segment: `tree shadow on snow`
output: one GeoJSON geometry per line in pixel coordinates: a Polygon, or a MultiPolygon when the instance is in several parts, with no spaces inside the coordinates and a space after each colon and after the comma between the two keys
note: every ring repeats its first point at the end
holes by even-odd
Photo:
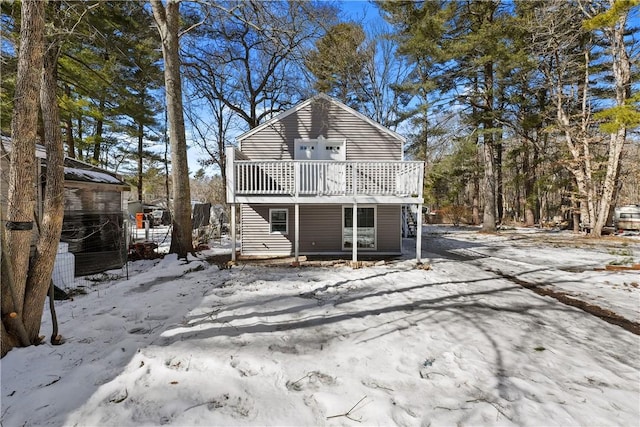
{"type": "MultiPolygon", "coordinates": [[[[520,422],[517,405],[512,403],[514,394],[522,396],[528,394],[511,380],[508,367],[505,363],[505,353],[533,347],[531,333],[544,333],[545,327],[554,326],[554,332],[573,342],[578,339],[570,327],[573,322],[584,321],[584,313],[550,298],[531,293],[516,281],[497,272],[484,270],[491,276],[467,280],[424,283],[381,289],[377,286],[379,281],[388,281],[382,285],[393,285],[393,276],[407,271],[393,269],[363,277],[347,278],[331,283],[324,283],[313,290],[297,294],[280,294],[267,300],[257,298],[223,308],[213,316],[201,316],[190,320],[189,327],[202,326],[208,329],[188,330],[163,337],[155,344],[168,346],[177,341],[192,340],[203,340],[220,337],[259,336],[263,339],[273,332],[288,332],[315,329],[313,334],[302,334],[297,343],[303,346],[305,340],[321,341],[306,343],[311,351],[322,349],[322,343],[339,337],[360,336],[364,333],[375,334],[357,342],[371,341],[423,322],[444,328],[449,335],[455,335],[461,322],[490,345],[494,352],[493,370],[495,379],[493,389],[478,390],[482,401],[492,405],[507,418],[516,423],[520,422]],[[515,324],[524,326],[525,330],[520,331],[521,342],[506,344],[497,339],[501,332],[495,330],[495,317],[505,315],[528,319],[515,324]],[[328,326],[359,318],[371,318],[371,325],[357,330],[334,330],[328,326]],[[493,287],[463,292],[442,288],[442,286],[483,284],[493,287]],[[566,328],[551,324],[544,313],[563,313],[560,321],[568,323],[566,328]],[[421,297],[415,293],[433,288],[434,293],[450,292],[445,295],[421,297]],[[273,301],[286,305],[270,310],[265,308],[273,301]],[[370,298],[380,305],[367,304],[370,298]],[[318,308],[328,305],[329,312],[318,308]],[[246,309],[241,313],[232,313],[239,309],[246,309]],[[513,303],[515,294],[517,300],[525,301],[513,303]],[[280,320],[282,316],[291,316],[285,320],[280,320]],[[391,300],[380,300],[393,295],[391,300]],[[398,296],[402,297],[403,302],[398,302],[398,296]],[[359,286],[359,282],[368,284],[359,286]],[[455,324],[454,328],[446,327],[455,324]]],[[[282,277],[272,285],[277,286],[278,281],[300,280],[300,276],[289,278],[284,268],[282,277]]],[[[549,269],[540,268],[518,274],[526,274],[549,269]]],[[[622,330],[611,329],[613,334],[627,334],[622,330]]],[[[595,355],[605,361],[611,354],[595,355]]],[[[262,281],[262,286],[272,286],[269,282],[262,281]]],[[[316,274],[323,274],[321,269],[316,274]]]]}

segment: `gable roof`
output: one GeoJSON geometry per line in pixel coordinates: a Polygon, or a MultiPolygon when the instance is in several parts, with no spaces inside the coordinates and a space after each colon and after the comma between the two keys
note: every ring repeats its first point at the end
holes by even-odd
{"type": "Polygon", "coordinates": [[[406,138],[396,132],[389,129],[343,103],[323,93],[320,93],[279,114],[269,120],[250,130],[238,136],[236,139],[239,142],[255,134],[292,114],[297,112],[308,106],[317,100],[325,100],[338,107],[350,114],[375,127],[381,131],[402,142],[406,142],[406,138]]]}

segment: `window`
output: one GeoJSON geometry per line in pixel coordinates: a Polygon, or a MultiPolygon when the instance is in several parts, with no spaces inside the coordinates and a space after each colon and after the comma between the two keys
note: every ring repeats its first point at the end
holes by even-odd
{"type": "Polygon", "coordinates": [[[320,136],[316,139],[308,139],[298,138],[294,139],[294,160],[325,160],[346,161],[346,139],[328,139],[320,136]]]}
{"type": "MultiPolygon", "coordinates": [[[[363,249],[376,249],[376,211],[375,207],[357,207],[357,234],[358,248],[363,249]]],[[[353,207],[343,207],[343,249],[348,249],[353,247],[353,207]]]]}
{"type": "Polygon", "coordinates": [[[281,234],[285,235],[288,234],[288,209],[269,209],[270,227],[270,233],[275,234],[281,234]]]}
{"type": "Polygon", "coordinates": [[[620,216],[621,219],[640,219],[640,213],[621,213],[620,216]]]}

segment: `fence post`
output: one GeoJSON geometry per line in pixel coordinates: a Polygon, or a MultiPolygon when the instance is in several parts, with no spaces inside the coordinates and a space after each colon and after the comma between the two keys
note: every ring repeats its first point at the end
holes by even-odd
{"type": "Polygon", "coordinates": [[[416,260],[419,265],[421,262],[422,238],[422,204],[418,202],[417,206],[418,210],[417,214],[416,237],[416,260]]]}

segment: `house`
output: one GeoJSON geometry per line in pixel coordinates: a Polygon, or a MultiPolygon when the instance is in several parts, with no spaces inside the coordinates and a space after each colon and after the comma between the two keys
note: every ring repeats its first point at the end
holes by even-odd
{"type": "MultiPolygon", "coordinates": [[[[226,152],[227,201],[231,206],[232,258],[236,255],[236,205],[240,213],[241,235],[240,255],[244,257],[259,256],[295,256],[317,254],[347,256],[357,262],[359,253],[370,255],[397,255],[402,253],[403,217],[403,207],[414,206],[413,212],[422,212],[424,163],[404,160],[404,138],[342,103],[324,94],[319,94],[280,114],[237,138],[238,148],[229,147],[226,152]]],[[[416,234],[416,258],[420,261],[421,235],[416,234]]],[[[415,227],[421,230],[421,215],[417,215],[415,227]]]]}
{"type": "MultiPolygon", "coordinates": [[[[126,216],[128,193],[131,188],[114,173],[68,157],[64,161],[64,215],[60,242],[65,242],[64,249],[74,254],[74,275],[78,276],[96,273],[123,266],[127,260],[127,246],[124,222],[126,216]]],[[[11,145],[10,138],[3,137],[1,142],[0,171],[2,172],[0,186],[0,219],[4,225],[7,218],[6,208],[7,204],[8,178],[11,145]]],[[[36,151],[37,162],[34,177],[36,192],[36,213],[42,218],[44,188],[46,187],[46,153],[43,146],[37,144],[36,151]]]]}

